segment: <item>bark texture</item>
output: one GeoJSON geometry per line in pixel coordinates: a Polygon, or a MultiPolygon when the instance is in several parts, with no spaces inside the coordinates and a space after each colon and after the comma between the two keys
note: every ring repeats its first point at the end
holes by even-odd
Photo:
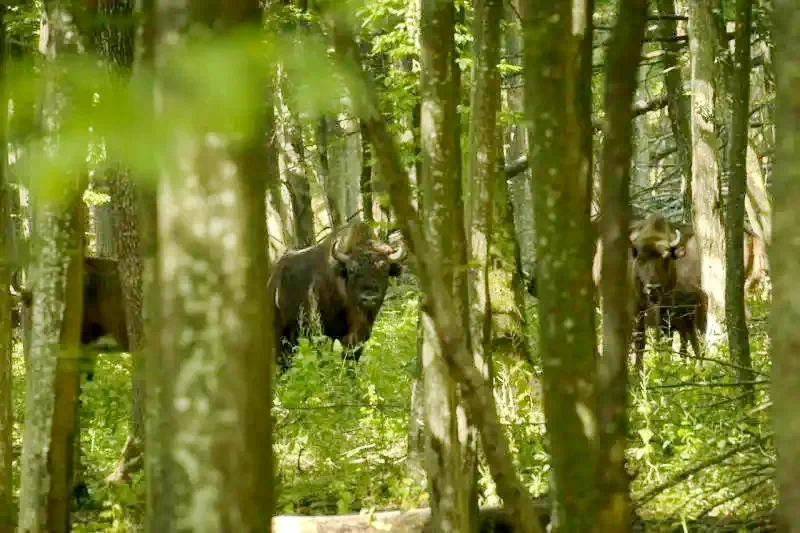
{"type": "MultiPolygon", "coordinates": [[[[425,220],[424,231],[431,253],[432,267],[441,274],[445,289],[453,295],[455,317],[468,327],[468,307],[467,280],[464,268],[467,262],[467,255],[461,175],[457,109],[459,90],[454,36],[455,30],[455,7],[453,1],[423,0],[421,14],[421,82],[422,104],[421,127],[422,173],[420,177],[421,211],[425,220]]],[[[426,467],[429,481],[434,532],[477,532],[476,443],[474,430],[468,426],[460,389],[441,351],[447,348],[441,345],[427,299],[431,296],[426,294],[423,303],[423,346],[422,357],[425,425],[427,430],[426,467]]]]}
{"type": "MultiPolygon", "coordinates": [[[[26,411],[23,441],[18,529],[20,533],[59,532],[68,530],[72,479],[73,444],[78,387],[78,369],[82,284],[82,244],[79,238],[84,228],[75,226],[80,221],[81,195],[85,182],[82,177],[69,170],[57,192],[40,187],[33,190],[36,198],[34,213],[36,246],[34,252],[33,273],[30,356],[26,382],[26,411]]],[[[58,132],[63,111],[69,103],[59,89],[59,66],[55,61],[76,51],[76,33],[64,5],[58,2],[47,2],[43,5],[40,32],[40,51],[44,56],[43,71],[45,86],[40,104],[42,130],[48,141],[48,150],[42,157],[59,158],[58,132]]]]}
{"type": "MultiPolygon", "coordinates": [[[[728,339],[731,357],[736,361],[741,382],[751,382],[755,377],[749,370],[752,366],[746,317],[745,300],[744,222],[747,185],[747,158],[749,127],[750,75],[750,49],[752,0],[737,0],[736,5],[737,14],[734,65],[734,78],[732,82],[732,116],[729,128],[728,163],[728,189],[725,231],[727,268],[726,277],[726,314],[728,339]]],[[[753,386],[746,386],[745,402],[753,402],[753,386]]]]}
{"type": "Polygon", "coordinates": [[[636,90],[638,68],[647,15],[646,0],[622,0],[617,11],[617,19],[607,53],[605,104],[607,119],[602,165],[600,210],[602,214],[600,222],[603,253],[600,285],[603,316],[603,356],[598,367],[598,478],[599,484],[598,521],[594,531],[629,532],[632,525],[627,471],[625,467],[625,451],[627,443],[627,364],[633,313],[634,294],[629,260],[630,194],[629,188],[632,151],[633,98],[636,90]]]}
{"type": "Polygon", "coordinates": [[[683,82],[681,54],[683,49],[682,43],[678,42],[675,0],[657,0],[658,13],[663,17],[661,21],[661,35],[662,39],[664,70],[664,82],[667,99],[671,130],[677,151],[677,160],[682,173],[683,211],[684,222],[691,223],[692,219],[692,145],[688,98],[684,91],[683,82]]]}
{"type": "Polygon", "coordinates": [[[692,87],[691,109],[692,151],[692,200],[695,234],[698,240],[701,258],[701,284],[709,299],[709,315],[707,336],[712,337],[720,334],[724,317],[725,287],[725,265],[724,232],[722,221],[723,202],[721,197],[720,172],[723,167],[717,129],[714,122],[715,108],[721,93],[719,89],[716,60],[718,51],[717,33],[713,0],[699,0],[689,4],[689,36],[691,59],[692,87]]]}
{"type": "MultiPolygon", "coordinates": [[[[204,531],[269,531],[272,508],[272,475],[269,400],[271,396],[272,334],[264,284],[268,278],[265,246],[265,182],[252,168],[254,153],[264,146],[256,132],[244,129],[224,133],[174,124],[172,160],[164,163],[158,198],[158,239],[161,316],[161,370],[172,382],[162,384],[160,404],[171,426],[162,437],[162,458],[169,453],[164,482],[172,500],[162,524],[169,530],[204,531]]],[[[218,40],[234,35],[235,29],[257,28],[262,15],[257,0],[214,6],[200,2],[184,7],[182,2],[160,4],[159,26],[166,29],[186,15],[195,24],[212,30],[218,40]]],[[[157,80],[169,79],[169,55],[177,40],[167,31],[159,36],[157,80]]],[[[187,100],[173,84],[159,86],[163,110],[176,109],[187,100]]],[[[252,84],[254,91],[265,85],[260,76],[246,77],[260,66],[243,62],[237,83],[252,84]]]]}
{"type": "Polygon", "coordinates": [[[536,223],[536,276],[540,315],[540,347],[544,368],[544,404],[551,449],[552,478],[556,503],[556,522],[560,531],[591,531],[597,520],[596,508],[594,447],[598,429],[595,418],[595,365],[594,296],[591,276],[593,245],[590,228],[591,174],[586,167],[584,129],[582,120],[580,63],[574,60],[581,52],[587,19],[585,3],[528,0],[522,4],[526,55],[526,115],[531,125],[529,161],[539,171],[534,183],[534,208],[536,223]]]}
{"type": "Polygon", "coordinates": [[[771,271],[774,290],[771,316],[772,338],[772,373],[773,423],[777,453],[777,481],[779,500],[779,530],[794,533],[800,532],[800,480],[796,474],[800,469],[800,419],[797,415],[797,407],[800,402],[800,330],[797,326],[800,320],[800,286],[797,282],[800,272],[797,259],[800,255],[800,212],[797,208],[800,198],[800,103],[800,42],[797,38],[800,33],[800,10],[794,0],[777,0],[774,4],[774,20],[776,88],[776,155],[773,179],[774,209],[774,243],[770,250],[771,271]]]}

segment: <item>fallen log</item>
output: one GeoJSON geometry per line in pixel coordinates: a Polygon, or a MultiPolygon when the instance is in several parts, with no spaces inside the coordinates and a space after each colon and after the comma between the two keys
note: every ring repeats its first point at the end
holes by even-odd
{"type": "MultiPolygon", "coordinates": [[[[273,518],[273,533],[384,533],[388,531],[395,533],[432,533],[430,508],[405,511],[391,511],[368,514],[325,516],[280,516],[273,518]]],[[[510,511],[502,508],[482,508],[480,512],[480,533],[513,533],[517,531],[512,524],[510,511]]],[[[544,500],[536,500],[536,512],[543,527],[549,522],[549,504],[544,500]]]]}

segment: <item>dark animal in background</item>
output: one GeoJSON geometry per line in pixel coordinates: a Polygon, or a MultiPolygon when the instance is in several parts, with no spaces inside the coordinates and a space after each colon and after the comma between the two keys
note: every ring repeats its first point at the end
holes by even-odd
{"type": "Polygon", "coordinates": [[[361,221],[356,221],[338,230],[316,245],[284,254],[275,264],[268,285],[269,300],[273,303],[278,362],[282,371],[288,369],[291,363],[291,353],[298,339],[302,322],[307,321],[311,295],[318,309],[322,332],[330,338],[340,340],[345,348],[357,347],[352,356],[358,361],[360,354],[359,344],[369,339],[373,325],[384,299],[390,278],[401,274],[401,262],[406,254],[404,246],[393,247],[377,240],[369,226],[361,221]]]}
{"type": "MultiPolygon", "coordinates": [[[[115,340],[120,351],[129,351],[129,345],[125,315],[125,308],[116,260],[96,257],[86,256],[84,260],[83,308],[81,328],[81,345],[89,345],[103,337],[111,337],[115,340]]],[[[32,293],[28,290],[15,291],[22,305],[29,308],[32,302],[32,293]]],[[[19,325],[19,316],[17,312],[13,316],[15,326],[19,325]]]]}

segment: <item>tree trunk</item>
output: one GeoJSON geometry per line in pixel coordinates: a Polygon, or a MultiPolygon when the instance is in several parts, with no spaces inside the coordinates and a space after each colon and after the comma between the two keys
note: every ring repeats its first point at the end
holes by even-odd
{"type": "Polygon", "coordinates": [[[719,176],[722,165],[718,139],[714,124],[713,113],[718,97],[718,80],[716,74],[717,40],[712,0],[699,0],[689,4],[689,36],[691,56],[692,86],[691,113],[692,145],[692,205],[695,233],[698,240],[702,266],[701,282],[703,290],[707,293],[709,302],[708,336],[713,337],[720,333],[724,316],[725,278],[724,234],[722,223],[722,213],[723,205],[719,183],[719,176]]]}
{"type": "Polygon", "coordinates": [[[372,157],[369,143],[366,137],[366,132],[363,123],[360,127],[361,149],[362,153],[361,160],[360,190],[362,202],[361,207],[363,214],[363,219],[368,222],[374,222],[373,203],[373,186],[372,188],[373,166],[372,157]]]}
{"type": "MultiPolygon", "coordinates": [[[[290,194],[293,215],[294,245],[299,248],[310,246],[315,243],[314,222],[310,187],[306,171],[305,148],[301,129],[297,119],[286,106],[285,102],[281,102],[280,108],[282,112],[282,126],[279,131],[279,141],[282,148],[281,153],[281,168],[282,178],[286,183],[290,194]]],[[[283,99],[283,88],[278,97],[283,99]]]]}
{"type": "MultiPolygon", "coordinates": [[[[421,202],[426,239],[435,258],[433,267],[442,275],[445,289],[453,295],[456,315],[464,326],[468,326],[467,281],[464,269],[467,257],[461,182],[457,108],[459,91],[454,37],[455,27],[455,7],[452,1],[423,0],[421,15],[421,81],[422,105],[421,128],[422,149],[421,202]]],[[[441,346],[426,296],[423,302],[423,330],[424,338],[422,355],[427,437],[426,464],[429,480],[434,531],[442,533],[477,531],[476,435],[465,419],[461,395],[452,372],[443,357],[441,346]]]]}
{"type": "Polygon", "coordinates": [[[542,531],[532,499],[516,475],[502,428],[499,423],[492,389],[489,383],[474,366],[471,352],[465,332],[463,317],[440,271],[428,262],[433,258],[423,234],[419,214],[415,208],[408,174],[403,168],[396,145],[380,114],[377,94],[369,74],[359,68],[358,48],[346,13],[332,9],[323,12],[324,21],[329,29],[337,58],[344,65],[359,73],[359,77],[350,78],[352,94],[360,94],[364,100],[359,108],[389,193],[403,235],[418,263],[420,284],[428,306],[427,311],[433,319],[443,358],[463,388],[463,397],[468,404],[470,415],[479,429],[485,455],[499,494],[510,510],[513,522],[523,533],[538,533],[542,531]]]}
{"type": "Polygon", "coordinates": [[[683,220],[687,223],[692,223],[692,168],[691,133],[688,102],[684,90],[680,59],[683,48],[682,43],[678,42],[675,0],[657,0],[659,14],[663,17],[661,21],[661,32],[664,68],[664,84],[667,97],[669,118],[674,141],[677,148],[677,159],[682,175],[683,211],[683,220]]]}
{"type": "MultiPolygon", "coordinates": [[[[35,252],[31,339],[26,396],[27,400],[23,442],[18,526],[21,533],[68,531],[72,483],[72,465],[79,376],[77,365],[80,352],[80,326],[82,310],[82,193],[85,186],[85,172],[69,170],[62,186],[55,190],[35,189],[36,205],[34,212],[37,247],[35,252]]],[[[43,67],[45,84],[40,107],[43,132],[49,142],[49,151],[41,156],[56,159],[60,156],[58,140],[61,113],[69,103],[58,87],[60,67],[57,62],[77,49],[77,33],[62,5],[56,1],[43,5],[40,45],[45,61],[43,67]]]]}
{"type": "Polygon", "coordinates": [[[599,519],[594,529],[597,533],[608,531],[623,533],[631,531],[631,510],[624,450],[627,444],[627,362],[634,308],[634,297],[629,260],[630,195],[629,188],[632,148],[633,98],[636,90],[639,63],[647,16],[646,0],[622,0],[617,11],[617,19],[606,56],[605,97],[607,124],[603,151],[601,193],[602,276],[600,282],[603,317],[603,356],[598,367],[598,472],[599,519]]]}
{"type": "MultiPolygon", "coordinates": [[[[523,271],[528,277],[534,274],[536,260],[535,249],[535,235],[531,171],[527,170],[522,174],[510,179],[508,184],[509,196],[513,209],[515,235],[519,245],[523,271]]],[[[508,24],[506,27],[505,40],[506,55],[522,68],[522,30],[519,20],[519,2],[514,0],[506,7],[508,24]]],[[[525,156],[528,149],[527,130],[521,123],[508,125],[505,142],[508,147],[505,159],[510,162],[525,156]]],[[[509,78],[507,93],[508,111],[521,116],[524,112],[523,102],[524,86],[523,74],[520,72],[509,78]]]]}
{"type": "Polygon", "coordinates": [[[326,205],[331,228],[339,228],[343,222],[343,217],[339,200],[338,179],[338,175],[335,180],[331,174],[329,153],[330,121],[326,116],[322,116],[318,119],[316,132],[317,136],[317,146],[319,161],[319,169],[320,183],[325,195],[326,205]]]}
{"type": "Polygon", "coordinates": [[[470,167],[467,180],[467,230],[471,245],[468,256],[470,267],[470,332],[475,361],[485,368],[487,379],[491,377],[488,368],[491,343],[491,304],[489,290],[489,251],[492,244],[494,197],[497,181],[504,178],[500,141],[500,132],[497,127],[497,117],[500,110],[500,84],[498,70],[501,20],[503,16],[501,0],[478,0],[475,5],[472,81],[470,136],[470,167]]]}
{"type": "MultiPolygon", "coordinates": [[[[255,132],[238,130],[229,134],[196,130],[187,125],[173,124],[174,163],[163,166],[159,193],[158,247],[160,259],[161,345],[161,371],[167,378],[161,386],[161,405],[171,425],[164,433],[161,444],[169,453],[164,486],[170,488],[172,504],[165,509],[164,530],[229,531],[269,531],[272,508],[272,483],[270,403],[271,394],[272,334],[264,284],[268,277],[265,248],[265,179],[253,169],[254,152],[263,149],[263,142],[255,132]]],[[[181,20],[180,12],[213,31],[218,42],[246,24],[256,27],[262,18],[257,0],[244,0],[215,6],[198,2],[186,8],[179,3],[159,14],[163,31],[158,49],[160,59],[156,80],[171,79],[169,56],[174,42],[174,24],[181,20]]],[[[232,73],[240,84],[251,84],[256,91],[264,86],[264,78],[252,74],[261,64],[242,64],[232,73]]],[[[164,111],[186,106],[186,97],[171,84],[159,88],[164,111]]]]}
{"type": "Polygon", "coordinates": [[[800,294],[798,259],[800,252],[800,186],[800,93],[797,89],[800,82],[800,13],[795,0],[776,0],[774,4],[774,18],[776,89],[776,156],[773,176],[774,212],[774,243],[771,248],[770,261],[774,291],[770,317],[772,338],[772,374],[773,424],[777,454],[776,466],[779,506],[780,531],[795,533],[800,532],[800,479],[796,474],[800,469],[800,419],[797,415],[797,407],[800,402],[800,330],[797,326],[800,321],[800,309],[797,305],[800,294]]]}
{"type": "Polygon", "coordinates": [[[11,245],[8,228],[12,228],[11,209],[11,189],[8,182],[7,163],[8,159],[7,148],[8,97],[6,89],[7,80],[6,67],[6,32],[5,13],[7,8],[3,6],[0,10],[0,252],[5,260],[0,261],[0,531],[11,533],[15,521],[11,511],[14,492],[12,480],[13,459],[12,446],[13,413],[12,392],[12,308],[13,304],[9,289],[11,281],[11,265],[8,258],[16,257],[11,254],[11,245]]]}
{"type": "Polygon", "coordinates": [[[583,121],[580,113],[584,106],[576,86],[582,87],[580,63],[574,60],[583,52],[582,39],[589,19],[585,3],[573,6],[570,2],[551,2],[528,0],[523,3],[526,58],[526,112],[531,128],[530,166],[542,170],[534,181],[534,192],[537,247],[536,276],[540,315],[540,350],[544,363],[544,405],[551,448],[551,462],[557,513],[555,517],[559,531],[589,532],[596,525],[594,443],[586,424],[593,425],[596,363],[592,274],[593,239],[590,232],[591,174],[586,158],[583,121]]]}
{"type": "MultiPolygon", "coordinates": [[[[729,163],[726,227],[726,247],[727,261],[726,284],[726,313],[728,338],[731,357],[738,364],[740,381],[751,382],[755,376],[750,369],[752,365],[749,344],[749,338],[745,316],[745,304],[744,229],[745,201],[747,186],[747,155],[749,130],[750,60],[750,48],[752,0],[736,0],[737,19],[735,45],[735,69],[732,84],[732,117],[729,134],[729,163]]],[[[754,391],[751,385],[746,387],[745,403],[754,402],[754,391]]]]}

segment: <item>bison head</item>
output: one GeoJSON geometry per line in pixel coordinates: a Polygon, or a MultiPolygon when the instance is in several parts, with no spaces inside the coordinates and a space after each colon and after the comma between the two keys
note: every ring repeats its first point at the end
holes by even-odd
{"type": "Polygon", "coordinates": [[[631,252],[633,257],[634,271],[649,302],[654,303],[660,300],[664,293],[671,291],[675,287],[677,276],[675,261],[686,253],[681,237],[681,232],[675,228],[660,215],[652,215],[646,219],[635,225],[630,232],[631,252]]]}
{"type": "Polygon", "coordinates": [[[360,309],[373,319],[383,302],[390,276],[399,276],[402,270],[401,262],[407,252],[402,245],[395,248],[375,240],[368,225],[359,221],[347,227],[334,239],[331,251],[331,260],[340,292],[350,307],[360,309]]]}

